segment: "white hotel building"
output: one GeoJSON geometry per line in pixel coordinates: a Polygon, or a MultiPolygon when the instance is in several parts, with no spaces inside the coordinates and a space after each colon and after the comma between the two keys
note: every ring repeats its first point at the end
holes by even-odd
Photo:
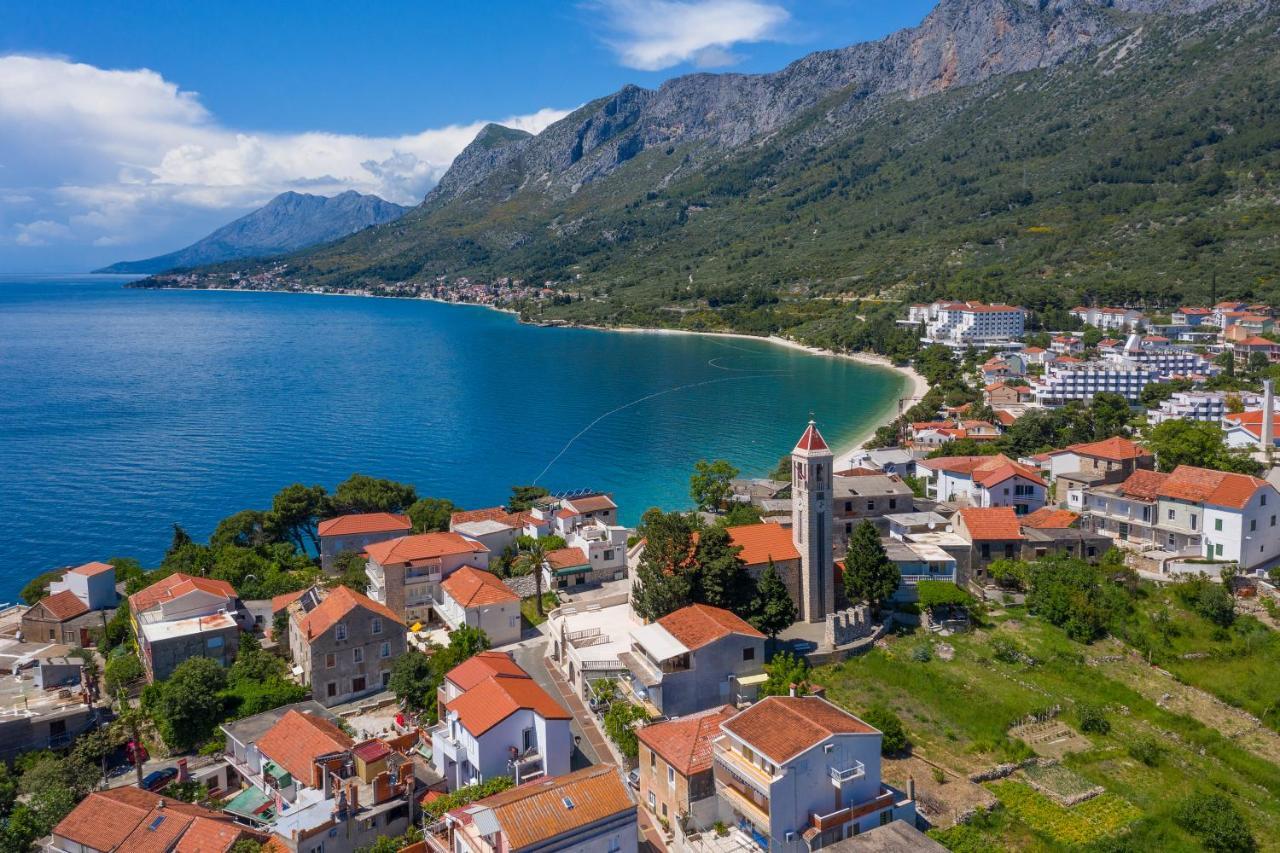
{"type": "Polygon", "coordinates": [[[1097,393],[1114,393],[1123,396],[1132,404],[1137,404],[1146,385],[1167,380],[1176,376],[1201,375],[1209,376],[1218,372],[1216,365],[1196,353],[1174,348],[1144,348],[1138,335],[1130,335],[1122,353],[1109,355],[1100,360],[1064,363],[1059,361],[1047,365],[1043,377],[1032,383],[1037,405],[1045,407],[1058,407],[1072,401],[1088,402],[1097,393]]]}
{"type": "Polygon", "coordinates": [[[926,333],[923,341],[957,347],[997,345],[1015,343],[1024,333],[1025,311],[1022,307],[971,301],[967,302],[936,302],[926,306],[912,306],[909,310],[909,321],[923,325],[926,333]]]}
{"type": "Polygon", "coordinates": [[[1136,330],[1146,323],[1144,313],[1135,309],[1130,309],[1106,307],[1085,307],[1081,306],[1073,309],[1070,314],[1078,319],[1083,323],[1100,329],[1113,330],[1121,330],[1125,329],[1136,330]]]}

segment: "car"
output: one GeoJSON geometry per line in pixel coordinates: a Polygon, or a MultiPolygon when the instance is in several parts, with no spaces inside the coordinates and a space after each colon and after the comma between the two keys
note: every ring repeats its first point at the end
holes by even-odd
{"type": "Polygon", "coordinates": [[[817,644],[813,642],[804,640],[797,640],[791,642],[790,646],[793,653],[798,654],[807,654],[817,649],[817,644]]]}
{"type": "Polygon", "coordinates": [[[627,782],[634,789],[639,790],[640,786],[640,779],[639,768],[630,770],[627,776],[627,782]]]}
{"type": "Polygon", "coordinates": [[[169,767],[159,769],[147,774],[142,780],[141,787],[150,791],[158,791],[162,790],[178,776],[178,770],[173,767],[169,767]]]}

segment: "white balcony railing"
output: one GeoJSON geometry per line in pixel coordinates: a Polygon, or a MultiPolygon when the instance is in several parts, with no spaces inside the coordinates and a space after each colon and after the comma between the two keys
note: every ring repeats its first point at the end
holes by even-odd
{"type": "Polygon", "coordinates": [[[855,761],[851,766],[843,768],[832,766],[829,770],[833,784],[838,787],[843,784],[865,776],[865,767],[863,763],[859,761],[855,761]]]}

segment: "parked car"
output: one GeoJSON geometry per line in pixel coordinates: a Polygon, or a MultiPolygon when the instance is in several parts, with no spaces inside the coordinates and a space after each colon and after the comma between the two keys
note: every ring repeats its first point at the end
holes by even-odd
{"type": "Polygon", "coordinates": [[[153,771],[144,777],[142,783],[143,788],[150,791],[159,791],[163,789],[178,776],[178,770],[173,767],[168,767],[153,771]]]}
{"type": "Polygon", "coordinates": [[[637,768],[631,770],[627,775],[627,782],[634,789],[639,790],[640,786],[640,776],[639,769],[637,768]]]}

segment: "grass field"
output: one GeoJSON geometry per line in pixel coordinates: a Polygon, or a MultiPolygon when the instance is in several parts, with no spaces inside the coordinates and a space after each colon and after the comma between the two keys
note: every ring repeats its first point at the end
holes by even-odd
{"type": "MultiPolygon", "coordinates": [[[[1201,849],[1197,842],[1172,822],[1173,811],[1180,799],[1196,789],[1226,793],[1246,816],[1261,849],[1280,849],[1280,768],[1193,718],[1164,709],[1089,660],[1120,647],[1113,641],[1087,646],[1072,642],[1057,629],[1011,607],[1007,615],[971,635],[947,638],[956,651],[953,661],[913,661],[911,649],[930,641],[918,634],[893,637],[886,647],[815,672],[816,679],[828,687],[829,698],[857,713],[877,704],[887,704],[900,714],[917,752],[962,774],[1031,755],[1028,747],[1007,737],[1007,728],[1025,715],[1059,705],[1063,721],[1074,724],[1075,708],[1084,703],[1105,708],[1111,731],[1087,736],[1093,747],[1068,756],[1062,763],[1090,783],[1107,789],[1102,803],[1128,803],[1135,819],[1113,822],[1099,818],[1087,822],[1097,838],[1113,838],[1117,849],[1177,851],[1201,849]],[[1024,662],[1009,664],[992,657],[991,640],[998,635],[1017,644],[1024,654],[1024,662]],[[1160,747],[1153,767],[1129,755],[1131,744],[1154,740],[1160,747]]],[[[1030,811],[1010,806],[1013,788],[993,788],[1005,806],[987,819],[942,834],[940,840],[959,849],[1064,849],[1078,847],[1082,840],[1057,822],[1032,821],[1030,811]]],[[[1244,658],[1227,660],[1236,666],[1262,666],[1259,652],[1246,650],[1244,658]]],[[[1178,640],[1197,644],[1203,627],[1192,623],[1178,640]]],[[[1210,668],[1197,659],[1186,677],[1199,676],[1210,668]]],[[[1037,794],[1056,809],[1063,807],[1037,794]]]]}

